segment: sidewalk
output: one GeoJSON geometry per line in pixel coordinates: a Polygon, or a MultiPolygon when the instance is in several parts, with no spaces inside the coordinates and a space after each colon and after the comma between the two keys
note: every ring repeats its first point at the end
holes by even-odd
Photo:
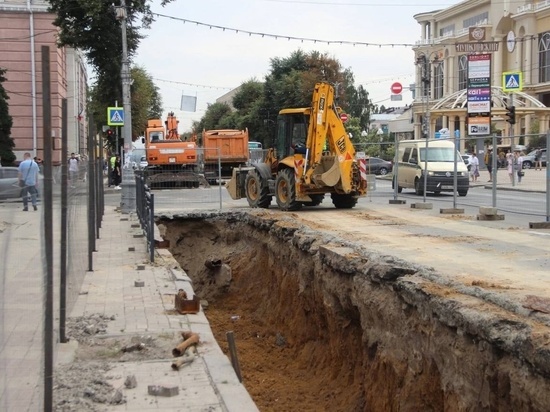
{"type": "MultiPolygon", "coordinates": [[[[68,318],[100,314],[113,320],[107,322],[106,335],[100,334],[95,336],[96,340],[108,338],[127,338],[146,335],[155,337],[178,336],[182,330],[200,334],[198,355],[193,362],[175,371],[170,367],[174,359],[168,350],[164,359],[110,362],[113,367],[108,373],[109,383],[121,391],[127,403],[116,405],[97,405],[108,410],[147,411],[151,410],[174,411],[254,411],[258,410],[245,388],[239,381],[228,358],[221,350],[216,342],[202,308],[198,314],[181,315],[174,311],[174,296],[179,289],[184,289],[190,299],[193,295],[192,282],[167,250],[157,249],[154,264],[148,263],[145,241],[136,214],[122,215],[112,203],[121,196],[119,191],[112,195],[110,190],[106,192],[106,206],[94,259],[94,271],[86,274],[78,300],[68,318]],[[148,393],[148,385],[159,385],[179,388],[179,394],[172,396],[155,396],[148,393]],[[125,379],[132,375],[136,377],[137,387],[128,390],[124,385],[125,379]],[[136,281],[144,281],[144,287],[136,286],[136,281]]],[[[77,350],[74,342],[59,345],[56,367],[71,362],[77,350]]],[[[180,338],[172,347],[181,342],[180,338]]]]}

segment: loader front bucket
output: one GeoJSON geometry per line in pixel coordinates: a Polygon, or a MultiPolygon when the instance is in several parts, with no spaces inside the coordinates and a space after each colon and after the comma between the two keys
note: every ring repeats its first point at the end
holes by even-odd
{"type": "Polygon", "coordinates": [[[237,200],[246,197],[245,185],[245,181],[247,173],[254,168],[252,167],[240,167],[232,169],[232,177],[226,185],[227,190],[229,194],[233,200],[237,200]]]}

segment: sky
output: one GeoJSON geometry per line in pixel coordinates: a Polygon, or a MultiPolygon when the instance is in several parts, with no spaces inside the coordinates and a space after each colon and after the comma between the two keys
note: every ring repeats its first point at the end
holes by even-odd
{"type": "Polygon", "coordinates": [[[395,107],[403,106],[413,101],[409,86],[414,80],[414,56],[411,45],[421,39],[421,27],[412,16],[416,14],[445,8],[461,2],[456,0],[417,0],[414,5],[412,0],[212,0],[189,1],[177,0],[161,8],[159,0],[153,0],[152,9],[157,15],[151,29],[143,32],[146,38],[142,40],[132,63],[143,67],[153,79],[161,94],[165,113],[172,111],[180,121],[179,133],[190,131],[193,120],[200,120],[209,105],[221,96],[249,80],[263,81],[270,70],[271,58],[287,58],[296,50],[324,52],[340,62],[343,68],[350,68],[355,78],[355,86],[363,85],[374,104],[395,107]],[[197,96],[197,112],[180,111],[181,94],[197,96]],[[391,85],[396,82],[403,84],[402,101],[391,101],[391,85]]]}

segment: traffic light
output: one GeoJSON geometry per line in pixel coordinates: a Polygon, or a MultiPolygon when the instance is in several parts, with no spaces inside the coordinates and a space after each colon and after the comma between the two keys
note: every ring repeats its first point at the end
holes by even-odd
{"type": "Polygon", "coordinates": [[[114,131],[111,129],[107,129],[106,134],[107,140],[112,141],[114,138],[114,131]]]}
{"type": "Polygon", "coordinates": [[[511,105],[513,106],[507,106],[506,109],[507,110],[506,115],[507,118],[506,121],[507,122],[512,125],[516,123],[515,112],[515,106],[511,105]]]}

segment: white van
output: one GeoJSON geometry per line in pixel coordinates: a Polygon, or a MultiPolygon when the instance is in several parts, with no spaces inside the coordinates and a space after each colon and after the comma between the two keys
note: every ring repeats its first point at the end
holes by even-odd
{"type": "MultiPolygon", "coordinates": [[[[469,173],[467,167],[451,140],[429,140],[428,144],[427,163],[427,192],[439,193],[443,191],[452,192],[454,180],[454,161],[456,152],[457,164],[457,191],[460,196],[466,196],[469,188],[469,173]]],[[[398,162],[397,172],[394,167],[394,188],[397,181],[398,193],[404,188],[413,188],[417,195],[422,195],[424,191],[424,173],[426,154],[426,140],[405,140],[399,142],[397,158],[398,162]]]]}

